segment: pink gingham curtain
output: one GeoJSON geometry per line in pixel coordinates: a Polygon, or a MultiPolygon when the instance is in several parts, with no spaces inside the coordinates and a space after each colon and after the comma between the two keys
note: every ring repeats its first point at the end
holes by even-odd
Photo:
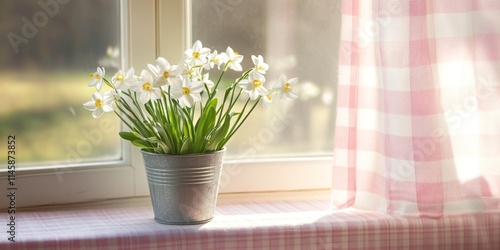
{"type": "Polygon", "coordinates": [[[343,0],[342,5],[342,19],[339,72],[338,101],[335,144],[335,159],[331,203],[333,208],[353,207],[358,209],[382,211],[388,213],[408,216],[439,217],[446,215],[500,211],[500,0],[343,0]]]}

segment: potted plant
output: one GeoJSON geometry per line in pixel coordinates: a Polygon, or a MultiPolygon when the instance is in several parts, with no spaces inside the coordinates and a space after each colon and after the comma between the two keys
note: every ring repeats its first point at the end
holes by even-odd
{"type": "Polygon", "coordinates": [[[105,76],[105,69],[98,67],[96,72],[90,74],[91,80],[88,86],[96,88],[98,92],[94,93],[91,100],[82,105],[91,112],[96,119],[106,112],[114,112],[130,130],[119,133],[121,137],[141,149],[145,165],[156,222],[168,224],[195,224],[207,222],[213,218],[225,146],[261,101],[269,104],[276,93],[280,97],[297,98],[293,91],[297,78],[288,79],[282,74],[274,87],[269,89],[265,88],[265,74],[269,67],[261,56],[251,56],[255,66],[245,71],[228,86],[224,87],[220,84],[226,70],[243,71],[241,64],[243,57],[228,47],[226,52],[220,54],[202,46],[201,41],[196,41],[191,48],[184,51],[184,58],[179,65],[172,65],[165,59],[159,56],[155,65],[150,64],[136,76],[133,68],[116,72],[109,81],[105,76]],[[211,81],[209,73],[212,69],[221,71],[216,82],[211,81]],[[106,85],[111,89],[101,94],[102,85],[106,85]],[[225,88],[224,92],[218,94],[218,88],[225,88]]]}

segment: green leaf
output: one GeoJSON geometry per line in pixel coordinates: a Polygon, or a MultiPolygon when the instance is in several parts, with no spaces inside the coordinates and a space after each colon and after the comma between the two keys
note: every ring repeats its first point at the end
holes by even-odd
{"type": "Polygon", "coordinates": [[[214,98],[206,105],[197,122],[195,128],[196,131],[202,130],[202,133],[206,133],[207,122],[211,122],[216,120],[210,118],[216,114],[214,113],[212,115],[212,108],[214,112],[216,108],[217,107],[218,99],[214,98]]]}
{"type": "Polygon", "coordinates": [[[212,106],[199,118],[199,122],[200,126],[196,129],[195,134],[195,142],[194,140],[195,151],[203,151],[207,143],[207,139],[205,139],[209,136],[215,125],[216,115],[216,111],[214,106],[212,106]]]}
{"type": "Polygon", "coordinates": [[[218,103],[218,99],[216,98],[212,99],[206,106],[205,109],[207,109],[212,108],[210,107],[216,108],[218,103]]]}
{"type": "Polygon", "coordinates": [[[183,120],[184,123],[180,125],[182,125],[182,130],[184,134],[190,136],[188,137],[194,138],[194,126],[192,118],[190,115],[190,114],[187,109],[181,109],[181,112],[183,120]]]}
{"type": "Polygon", "coordinates": [[[119,132],[119,135],[122,139],[133,142],[132,141],[140,139],[140,137],[134,133],[132,132],[119,132]]]}
{"type": "Polygon", "coordinates": [[[144,152],[154,153],[158,153],[157,150],[156,150],[152,148],[142,148],[142,150],[146,151],[144,152]]]}
{"type": "Polygon", "coordinates": [[[161,142],[160,141],[157,145],[159,146],[155,149],[157,153],[162,153],[166,154],[170,152],[170,148],[165,145],[165,143],[161,142]]]}
{"type": "Polygon", "coordinates": [[[156,136],[157,134],[158,140],[158,145],[162,147],[163,151],[167,151],[167,152],[171,150],[176,151],[176,147],[177,148],[175,143],[169,135],[171,134],[166,131],[173,129],[171,125],[167,123],[163,126],[162,127],[160,123],[155,123],[155,128],[157,131],[156,136]],[[171,149],[169,150],[165,150],[165,148],[171,149]]]}
{"type": "Polygon", "coordinates": [[[225,144],[225,143],[224,139],[227,134],[229,130],[230,126],[231,115],[227,114],[226,114],[224,118],[223,124],[219,127],[218,127],[210,138],[209,144],[207,148],[209,150],[220,150],[225,144]]]}
{"type": "Polygon", "coordinates": [[[183,143],[180,151],[180,154],[187,154],[191,152],[192,146],[192,140],[191,138],[187,138],[183,143]]]}
{"type": "Polygon", "coordinates": [[[133,145],[144,149],[145,148],[153,148],[154,146],[151,142],[144,140],[139,140],[141,139],[132,141],[132,143],[133,145]]]}

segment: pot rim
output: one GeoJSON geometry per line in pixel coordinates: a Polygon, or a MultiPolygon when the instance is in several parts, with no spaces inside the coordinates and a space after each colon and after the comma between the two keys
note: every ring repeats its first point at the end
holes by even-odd
{"type": "Polygon", "coordinates": [[[220,150],[206,153],[199,153],[181,154],[165,154],[153,153],[145,151],[141,149],[140,152],[145,155],[156,156],[164,156],[180,158],[183,157],[194,157],[199,156],[216,154],[225,152],[226,151],[226,147],[225,147],[220,150]]]}

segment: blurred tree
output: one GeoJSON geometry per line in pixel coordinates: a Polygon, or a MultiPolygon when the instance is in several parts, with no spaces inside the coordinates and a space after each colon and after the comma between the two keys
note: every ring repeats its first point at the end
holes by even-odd
{"type": "Polygon", "coordinates": [[[120,26],[118,22],[119,10],[119,1],[102,1],[98,0],[70,1],[65,4],[57,4],[58,8],[52,6],[53,13],[48,13],[40,3],[57,3],[57,1],[25,0],[21,1],[0,1],[0,36],[4,40],[0,45],[0,69],[79,69],[94,68],[99,58],[105,54],[108,46],[117,46],[120,30],[120,26]],[[14,34],[26,39],[27,43],[19,43],[17,54],[9,38],[9,34],[14,34]],[[31,30],[32,37],[26,37],[23,33],[23,26],[34,26],[35,31],[31,30]]]}

